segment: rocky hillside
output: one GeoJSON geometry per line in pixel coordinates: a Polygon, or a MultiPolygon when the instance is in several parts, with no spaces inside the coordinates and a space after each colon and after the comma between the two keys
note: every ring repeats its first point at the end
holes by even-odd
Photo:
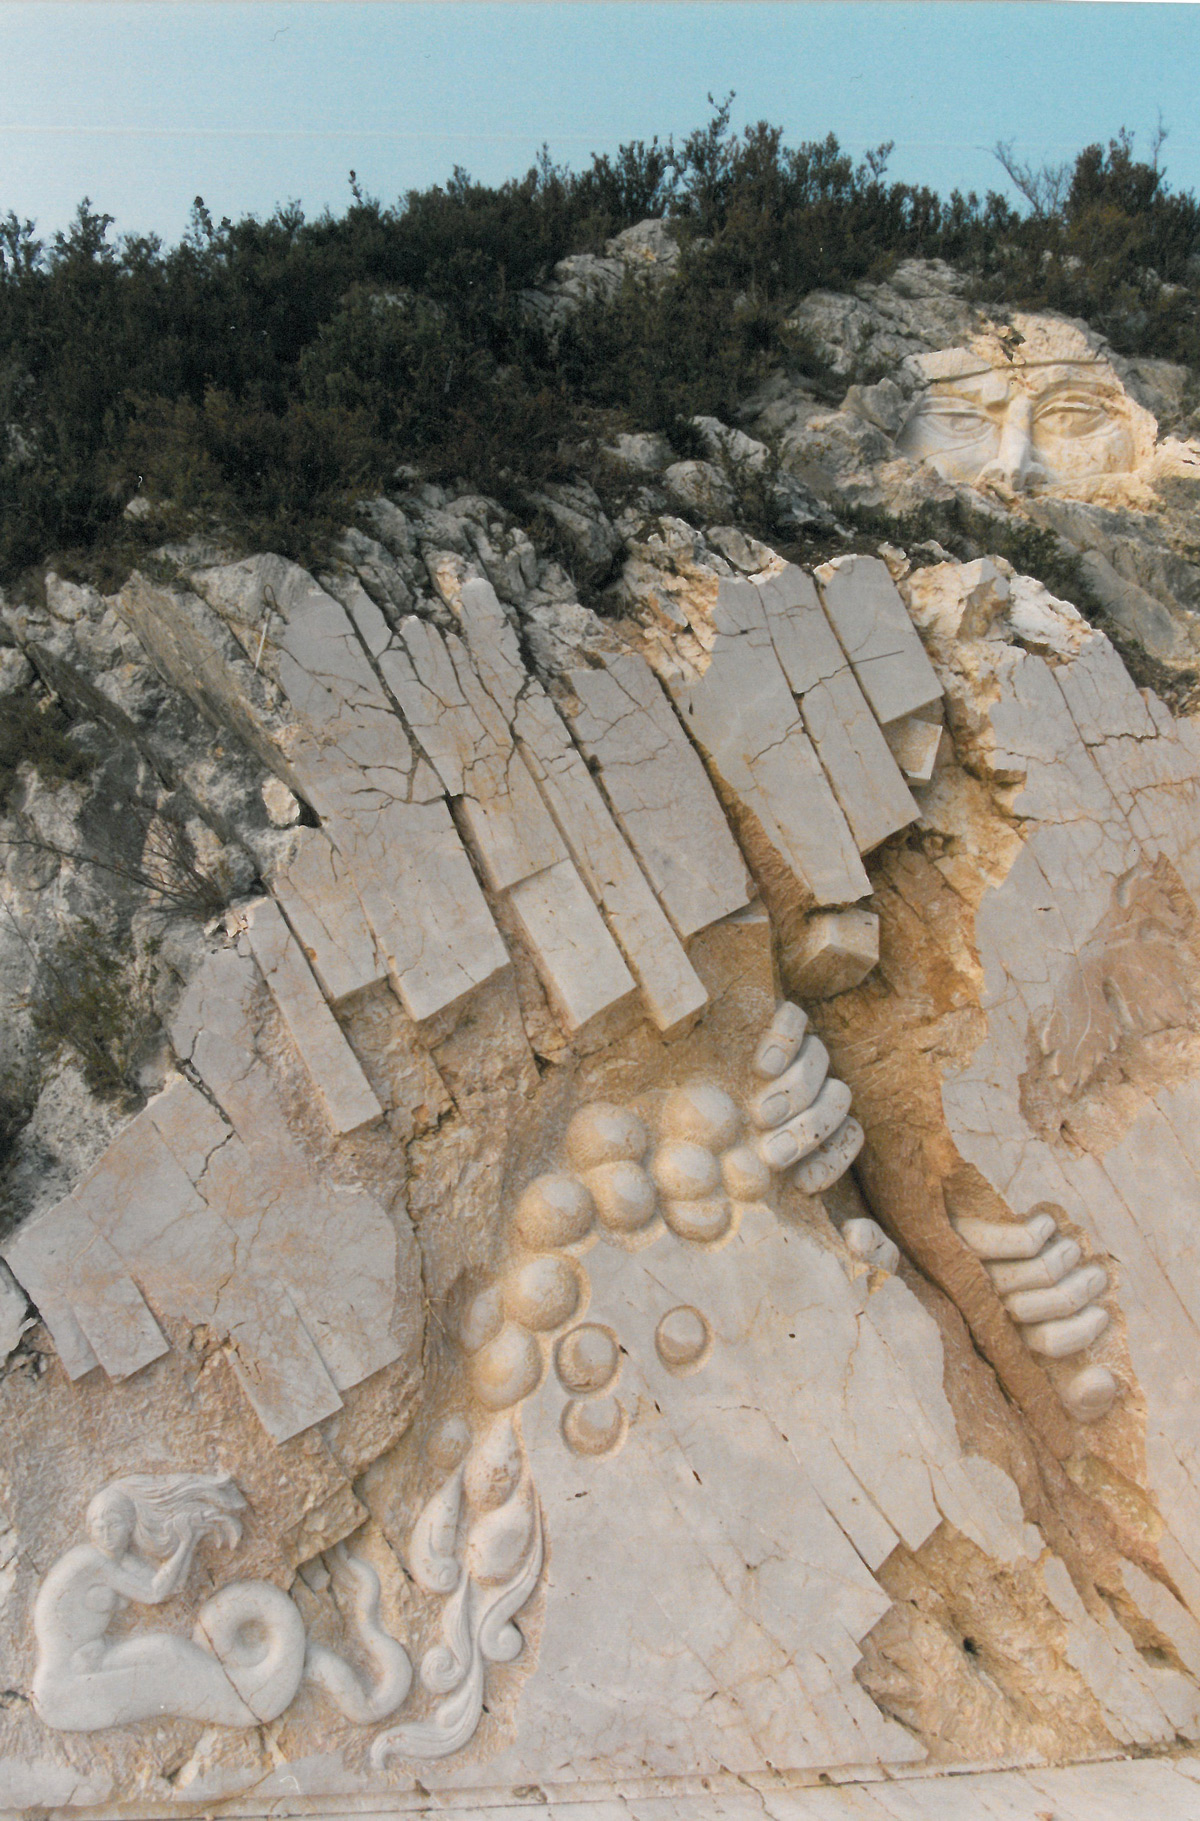
{"type": "MultiPolygon", "coordinates": [[[[762,356],[724,408],[604,420],[511,488],[410,464],[354,496],[306,552],[146,484],[123,503],[112,574],[63,561],[13,573],[0,600],[2,1192],[0,1614],[13,1688],[0,1713],[0,1784],[12,1805],[201,1813],[226,1800],[502,1792],[520,1806],[561,1788],[723,1790],[1176,1752],[1200,1739],[1200,1485],[1192,1359],[1200,1320],[1197,1043],[1200,557],[1193,369],[1159,353],[1120,351],[1087,321],[986,296],[965,265],[911,256],[881,274],[793,295],[778,322],[808,365],[762,356]],[[143,1657],[108,1629],[108,1590],[169,1615],[136,1615],[143,1657]],[[252,1623],[271,1640],[270,1675],[237,1637],[252,1623]],[[70,1603],[86,1567],[100,1592],[82,1621],[70,1603]]],[[[673,218],[650,217],[531,273],[518,309],[556,349],[608,310],[671,297],[698,255],[673,218]]]]}

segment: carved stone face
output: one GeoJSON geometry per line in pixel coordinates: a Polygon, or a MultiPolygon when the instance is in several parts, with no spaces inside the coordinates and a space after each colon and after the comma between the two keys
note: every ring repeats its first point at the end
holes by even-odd
{"type": "Polygon", "coordinates": [[[126,1552],[132,1539],[135,1516],[130,1500],[121,1493],[101,1493],[88,1509],[88,1530],[92,1543],[104,1554],[117,1559],[126,1552]]]}
{"type": "Polygon", "coordinates": [[[1064,361],[999,369],[980,366],[975,371],[931,380],[917,396],[900,438],[900,449],[913,460],[930,460],[944,479],[971,484],[994,481],[1017,492],[1038,484],[1067,488],[1103,475],[1129,472],[1136,465],[1136,445],[1127,396],[1107,364],[1097,361],[1064,361]]]}

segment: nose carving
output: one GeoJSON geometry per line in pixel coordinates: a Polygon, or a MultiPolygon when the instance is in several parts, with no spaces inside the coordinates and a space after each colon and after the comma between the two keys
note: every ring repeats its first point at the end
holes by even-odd
{"type": "Polygon", "coordinates": [[[1021,492],[1033,481],[1046,478],[1044,468],[1034,460],[1032,444],[1032,401],[1025,394],[1018,394],[1009,401],[1002,423],[996,456],[984,466],[978,477],[978,483],[993,482],[1010,491],[1021,492]]]}

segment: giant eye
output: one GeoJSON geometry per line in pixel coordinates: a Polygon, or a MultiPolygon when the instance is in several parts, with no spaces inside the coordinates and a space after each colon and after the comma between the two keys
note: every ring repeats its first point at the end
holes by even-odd
{"type": "Polygon", "coordinates": [[[1081,392],[1056,394],[1038,408],[1035,415],[1035,428],[1054,437],[1067,438],[1090,436],[1110,427],[1113,422],[1112,414],[1105,402],[1092,393],[1081,392]]]}
{"type": "Polygon", "coordinates": [[[985,434],[991,427],[990,419],[984,412],[964,402],[952,400],[930,400],[922,407],[921,416],[943,434],[956,441],[968,441],[985,434]]]}

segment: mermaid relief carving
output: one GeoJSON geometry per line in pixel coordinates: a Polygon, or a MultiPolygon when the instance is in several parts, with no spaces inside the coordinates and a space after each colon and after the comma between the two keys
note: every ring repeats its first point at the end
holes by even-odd
{"type": "Polygon", "coordinates": [[[79,1732],[166,1716],[195,1718],[214,1725],[250,1726],[277,1716],[292,1698],[303,1668],[304,1632],[297,1610],[285,1594],[263,1582],[232,1583],[199,1611],[192,1639],[151,1630],[112,1640],[108,1634],[112,1619],[125,1604],[159,1605],[183,1589],[200,1540],[211,1536],[230,1548],[239,1540],[242,1496],[228,1476],[134,1476],[113,1482],[93,1497],[86,1514],[88,1541],[69,1549],[47,1573],[34,1604],[34,1627],[39,1651],[32,1689],[35,1709],[49,1726],[79,1732]],[[247,1661],[238,1633],[258,1619],[269,1641],[255,1661],[247,1661]]]}
{"type": "Polygon", "coordinates": [[[254,1726],[282,1715],[305,1678],[322,1688],[348,1718],[363,1725],[390,1715],[408,1694],[412,1671],[406,1651],[383,1630],[378,1617],[379,1583],[372,1567],[342,1550],[330,1552],[332,1581],[350,1605],[360,1642],[378,1674],[369,1688],[333,1650],[307,1643],[301,1614],[287,1593],[264,1581],[234,1581],[199,1607],[191,1638],[153,1629],[113,1638],[108,1629],[122,1606],[162,1604],[184,1589],[199,1542],[210,1537],[231,1548],[240,1540],[244,1497],[228,1475],[134,1475],[111,1483],[94,1496],[85,1514],[89,1540],[68,1550],[49,1570],[36,1595],[33,1617],[38,1656],[31,1690],[35,1709],[45,1724],[60,1730],[88,1732],[148,1719],[178,1718],[237,1728],[254,1726]]]}

